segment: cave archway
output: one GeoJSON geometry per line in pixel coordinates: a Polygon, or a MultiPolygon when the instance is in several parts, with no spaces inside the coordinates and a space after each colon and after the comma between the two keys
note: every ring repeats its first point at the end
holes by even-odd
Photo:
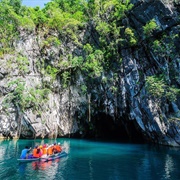
{"type": "Polygon", "coordinates": [[[143,135],[140,130],[139,130],[135,120],[129,120],[127,115],[122,117],[115,121],[113,119],[111,116],[104,113],[98,113],[93,119],[92,117],[93,129],[94,129],[91,135],[93,134],[93,136],[97,139],[107,140],[111,140],[125,142],[140,143],[144,143],[144,139],[143,135]]]}

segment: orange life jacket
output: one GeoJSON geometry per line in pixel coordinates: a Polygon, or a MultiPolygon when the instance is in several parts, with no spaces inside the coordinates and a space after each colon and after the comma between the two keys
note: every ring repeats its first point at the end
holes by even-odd
{"type": "Polygon", "coordinates": [[[59,146],[61,145],[56,145],[56,148],[57,152],[61,152],[62,150],[63,149],[59,146]]]}
{"type": "Polygon", "coordinates": [[[33,157],[38,158],[39,158],[39,154],[37,153],[37,149],[35,149],[37,148],[33,149],[33,157]]]}
{"type": "Polygon", "coordinates": [[[44,154],[42,155],[47,154],[47,149],[46,148],[42,148],[43,153],[44,154]]]}
{"type": "Polygon", "coordinates": [[[47,151],[48,156],[49,155],[52,155],[53,153],[53,147],[49,147],[47,151]]]}

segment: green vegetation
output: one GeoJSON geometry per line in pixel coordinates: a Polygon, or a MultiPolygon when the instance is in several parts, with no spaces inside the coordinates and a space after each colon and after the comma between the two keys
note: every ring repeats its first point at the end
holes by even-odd
{"type": "Polygon", "coordinates": [[[166,82],[163,75],[158,75],[160,76],[153,75],[155,76],[148,76],[146,80],[146,87],[149,93],[156,98],[159,99],[165,98],[171,101],[175,101],[178,94],[179,96],[180,94],[180,89],[177,88],[172,86],[169,86],[166,82]]]}
{"type": "MultiPolygon", "coordinates": [[[[177,62],[176,61],[177,56],[176,55],[176,48],[175,43],[179,36],[178,34],[172,34],[174,33],[169,34],[168,32],[163,32],[163,33],[159,35],[156,39],[152,38],[153,39],[149,39],[151,47],[151,50],[155,56],[154,58],[155,62],[158,66],[160,75],[148,76],[146,79],[146,87],[149,93],[157,99],[159,100],[166,99],[170,101],[176,101],[178,95],[179,96],[180,94],[180,89],[176,86],[173,84],[177,84],[176,81],[176,77],[178,74],[178,72],[175,72],[174,66],[177,62]]],[[[143,27],[145,36],[151,36],[153,31],[158,29],[158,25],[156,23],[154,19],[153,19],[143,27]]]]}
{"type": "Polygon", "coordinates": [[[16,58],[16,63],[19,70],[19,74],[22,75],[24,75],[28,73],[29,71],[29,67],[28,69],[29,63],[29,62],[27,58],[20,55],[16,58]]]}
{"type": "Polygon", "coordinates": [[[25,82],[21,79],[16,79],[16,80],[9,82],[8,86],[11,90],[12,88],[12,92],[7,95],[3,103],[4,105],[4,107],[8,107],[8,104],[12,102],[17,106],[21,108],[22,112],[23,111],[26,109],[31,108],[35,111],[41,110],[42,111],[41,107],[42,107],[44,103],[48,100],[48,95],[50,92],[50,90],[49,89],[45,89],[35,88],[37,89],[32,88],[28,88],[25,86],[25,82]]]}
{"type": "MultiPolygon", "coordinates": [[[[66,88],[70,85],[76,82],[77,73],[83,75],[83,84],[79,84],[83,94],[87,94],[96,82],[104,86],[108,83],[112,85],[109,89],[113,95],[116,95],[119,89],[116,85],[119,79],[118,74],[122,68],[122,63],[121,48],[135,48],[139,41],[135,30],[131,27],[129,22],[125,23],[128,19],[126,16],[133,6],[128,0],[53,0],[45,5],[45,8],[41,9],[38,7],[26,7],[21,5],[21,0],[0,0],[0,58],[6,54],[15,54],[16,58],[7,60],[7,66],[13,69],[12,61],[17,64],[19,76],[25,76],[29,71],[29,62],[28,58],[19,53],[14,53],[16,42],[21,41],[23,35],[32,33],[38,39],[36,39],[41,55],[36,62],[36,69],[42,77],[43,81],[41,87],[32,88],[28,89],[25,85],[25,82],[19,79],[10,83],[8,86],[14,90],[7,95],[6,102],[10,102],[17,103],[23,111],[28,108],[39,109],[47,99],[50,88],[53,92],[53,83],[57,78],[62,84],[62,88],[66,88]],[[111,77],[107,78],[105,74],[110,74],[111,77]],[[89,28],[93,34],[90,34],[89,28]]],[[[166,98],[174,101],[179,93],[179,90],[171,85],[167,80],[170,78],[169,73],[165,76],[149,76],[146,80],[146,87],[150,94],[157,98],[166,98]]],[[[155,54],[159,57],[164,58],[167,65],[173,57],[173,52],[174,46],[170,43],[163,42],[172,42],[178,35],[170,37],[165,36],[155,40],[152,38],[154,42],[151,44],[155,54]]],[[[143,26],[143,32],[145,37],[151,37],[154,31],[158,30],[158,25],[154,18],[143,26]]],[[[164,69],[161,73],[165,74],[170,69],[164,69]]]]}
{"type": "Polygon", "coordinates": [[[137,41],[133,31],[131,28],[126,28],[125,30],[125,34],[128,40],[130,46],[136,45],[137,43],[137,41]]]}
{"type": "Polygon", "coordinates": [[[156,19],[153,19],[147,23],[146,24],[143,28],[145,36],[147,36],[151,35],[153,31],[159,28],[155,20],[156,19]]]}
{"type": "MultiPolygon", "coordinates": [[[[120,35],[121,28],[121,24],[117,23],[121,18],[125,17],[126,12],[132,8],[132,4],[130,4],[130,0],[125,0],[121,1],[117,0],[106,1],[106,0],[99,1],[89,0],[91,1],[81,0],[54,0],[51,2],[47,3],[44,9],[41,9],[38,7],[33,8],[29,7],[21,6],[21,0],[2,0],[0,3],[1,10],[0,11],[1,15],[0,26],[1,32],[0,43],[2,47],[0,54],[8,53],[13,50],[13,42],[19,38],[20,33],[22,30],[29,31],[34,31],[36,30],[39,35],[45,37],[41,44],[42,52],[46,52],[43,50],[52,46],[57,47],[61,45],[62,40],[65,37],[72,40],[77,47],[83,48],[86,52],[87,57],[83,57],[83,61],[77,57],[73,56],[72,55],[71,62],[67,62],[68,67],[70,65],[81,68],[77,63],[81,64],[82,69],[89,69],[92,73],[92,66],[94,63],[95,67],[93,70],[98,72],[93,73],[97,75],[101,72],[102,67],[95,68],[98,66],[111,65],[111,59],[118,54],[117,44],[123,41],[120,35]],[[100,35],[100,43],[98,49],[97,46],[94,50],[91,44],[82,44],[79,40],[79,30],[86,26],[90,20],[94,20],[94,27],[100,35]],[[104,62],[100,64],[90,61],[95,61],[97,58],[96,50],[98,51],[102,51],[104,62]],[[55,31],[58,35],[53,35],[49,32],[55,31]],[[94,51],[95,54],[91,53],[94,51]]],[[[129,27],[126,31],[128,41],[130,41],[130,45],[133,45],[137,42],[132,30],[129,27]]]]}
{"type": "Polygon", "coordinates": [[[49,65],[46,67],[46,74],[47,72],[48,76],[49,74],[53,81],[54,79],[55,81],[56,76],[58,72],[58,69],[49,65]]]}
{"type": "Polygon", "coordinates": [[[164,34],[161,38],[157,39],[153,42],[153,46],[152,47],[154,52],[164,58],[166,58],[166,60],[169,60],[171,57],[173,60],[174,56],[174,51],[175,49],[174,40],[179,38],[179,35],[178,34],[170,35],[171,36],[167,35],[164,34]]]}

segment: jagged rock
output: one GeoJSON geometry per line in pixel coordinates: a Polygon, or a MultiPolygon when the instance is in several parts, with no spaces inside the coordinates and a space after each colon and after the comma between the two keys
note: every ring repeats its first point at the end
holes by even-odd
{"type": "MultiPolygon", "coordinates": [[[[147,76],[156,74],[161,67],[168,68],[165,63],[157,59],[156,55],[149,46],[148,40],[158,36],[165,32],[170,34],[179,34],[180,30],[179,21],[179,3],[168,3],[164,0],[131,0],[135,4],[133,8],[122,21],[124,26],[133,28],[139,41],[137,47],[123,47],[119,50],[123,61],[122,65],[118,67],[116,73],[112,71],[102,73],[102,80],[109,79],[118,79],[108,85],[98,81],[93,84],[88,84],[89,88],[86,95],[82,93],[81,86],[87,83],[85,78],[79,71],[75,73],[72,67],[65,67],[71,70],[71,84],[66,88],[63,87],[63,83],[61,78],[53,79],[42,71],[37,67],[42,64],[43,60],[46,65],[53,65],[59,68],[58,63],[59,58],[63,57],[63,63],[68,59],[68,54],[72,54],[78,56],[85,56],[81,45],[76,44],[69,38],[63,35],[61,45],[58,47],[53,46],[43,47],[44,38],[43,34],[38,36],[34,30],[29,33],[20,28],[20,38],[15,44],[16,55],[7,55],[1,60],[0,75],[1,84],[0,87],[0,109],[1,113],[0,120],[0,135],[7,137],[17,137],[19,132],[21,138],[52,138],[66,136],[70,137],[76,134],[80,137],[86,137],[86,135],[95,137],[101,135],[107,137],[113,134],[119,138],[128,136],[129,139],[143,138],[149,141],[165,145],[180,146],[180,130],[179,126],[180,108],[180,100],[173,102],[164,101],[161,105],[153,96],[149,95],[145,87],[145,81],[147,76]],[[44,85],[49,87],[52,91],[49,96],[49,100],[41,106],[39,112],[29,107],[22,112],[20,108],[12,104],[5,111],[3,105],[8,93],[13,92],[14,87],[8,87],[8,82],[19,78],[24,79],[26,88],[36,88],[44,85]],[[148,39],[143,34],[143,25],[154,19],[159,28],[153,32],[152,36],[148,39]],[[19,54],[28,59],[28,73],[22,74],[17,67],[16,60],[19,54]],[[12,63],[10,67],[7,66],[7,60],[12,59],[12,63]],[[115,94],[112,89],[115,84],[118,90],[115,94]]],[[[84,44],[91,43],[98,47],[98,40],[99,36],[94,27],[94,21],[88,23],[79,34],[79,41],[84,44]]],[[[180,76],[179,47],[180,41],[176,38],[175,45],[174,58],[172,62],[172,68],[176,78],[173,81],[180,86],[180,76]]],[[[58,36],[57,32],[51,30],[48,35],[58,36]]],[[[64,69],[60,69],[59,73],[64,71],[64,69]]]]}

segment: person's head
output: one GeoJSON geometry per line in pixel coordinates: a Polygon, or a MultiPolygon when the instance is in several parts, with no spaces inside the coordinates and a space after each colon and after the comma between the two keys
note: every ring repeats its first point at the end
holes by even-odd
{"type": "Polygon", "coordinates": [[[37,155],[40,151],[40,148],[37,148],[37,155]]]}
{"type": "Polygon", "coordinates": [[[46,148],[46,144],[45,145],[44,143],[43,148],[46,148]]]}
{"type": "Polygon", "coordinates": [[[27,146],[25,146],[25,149],[29,149],[29,147],[27,146]]]}

